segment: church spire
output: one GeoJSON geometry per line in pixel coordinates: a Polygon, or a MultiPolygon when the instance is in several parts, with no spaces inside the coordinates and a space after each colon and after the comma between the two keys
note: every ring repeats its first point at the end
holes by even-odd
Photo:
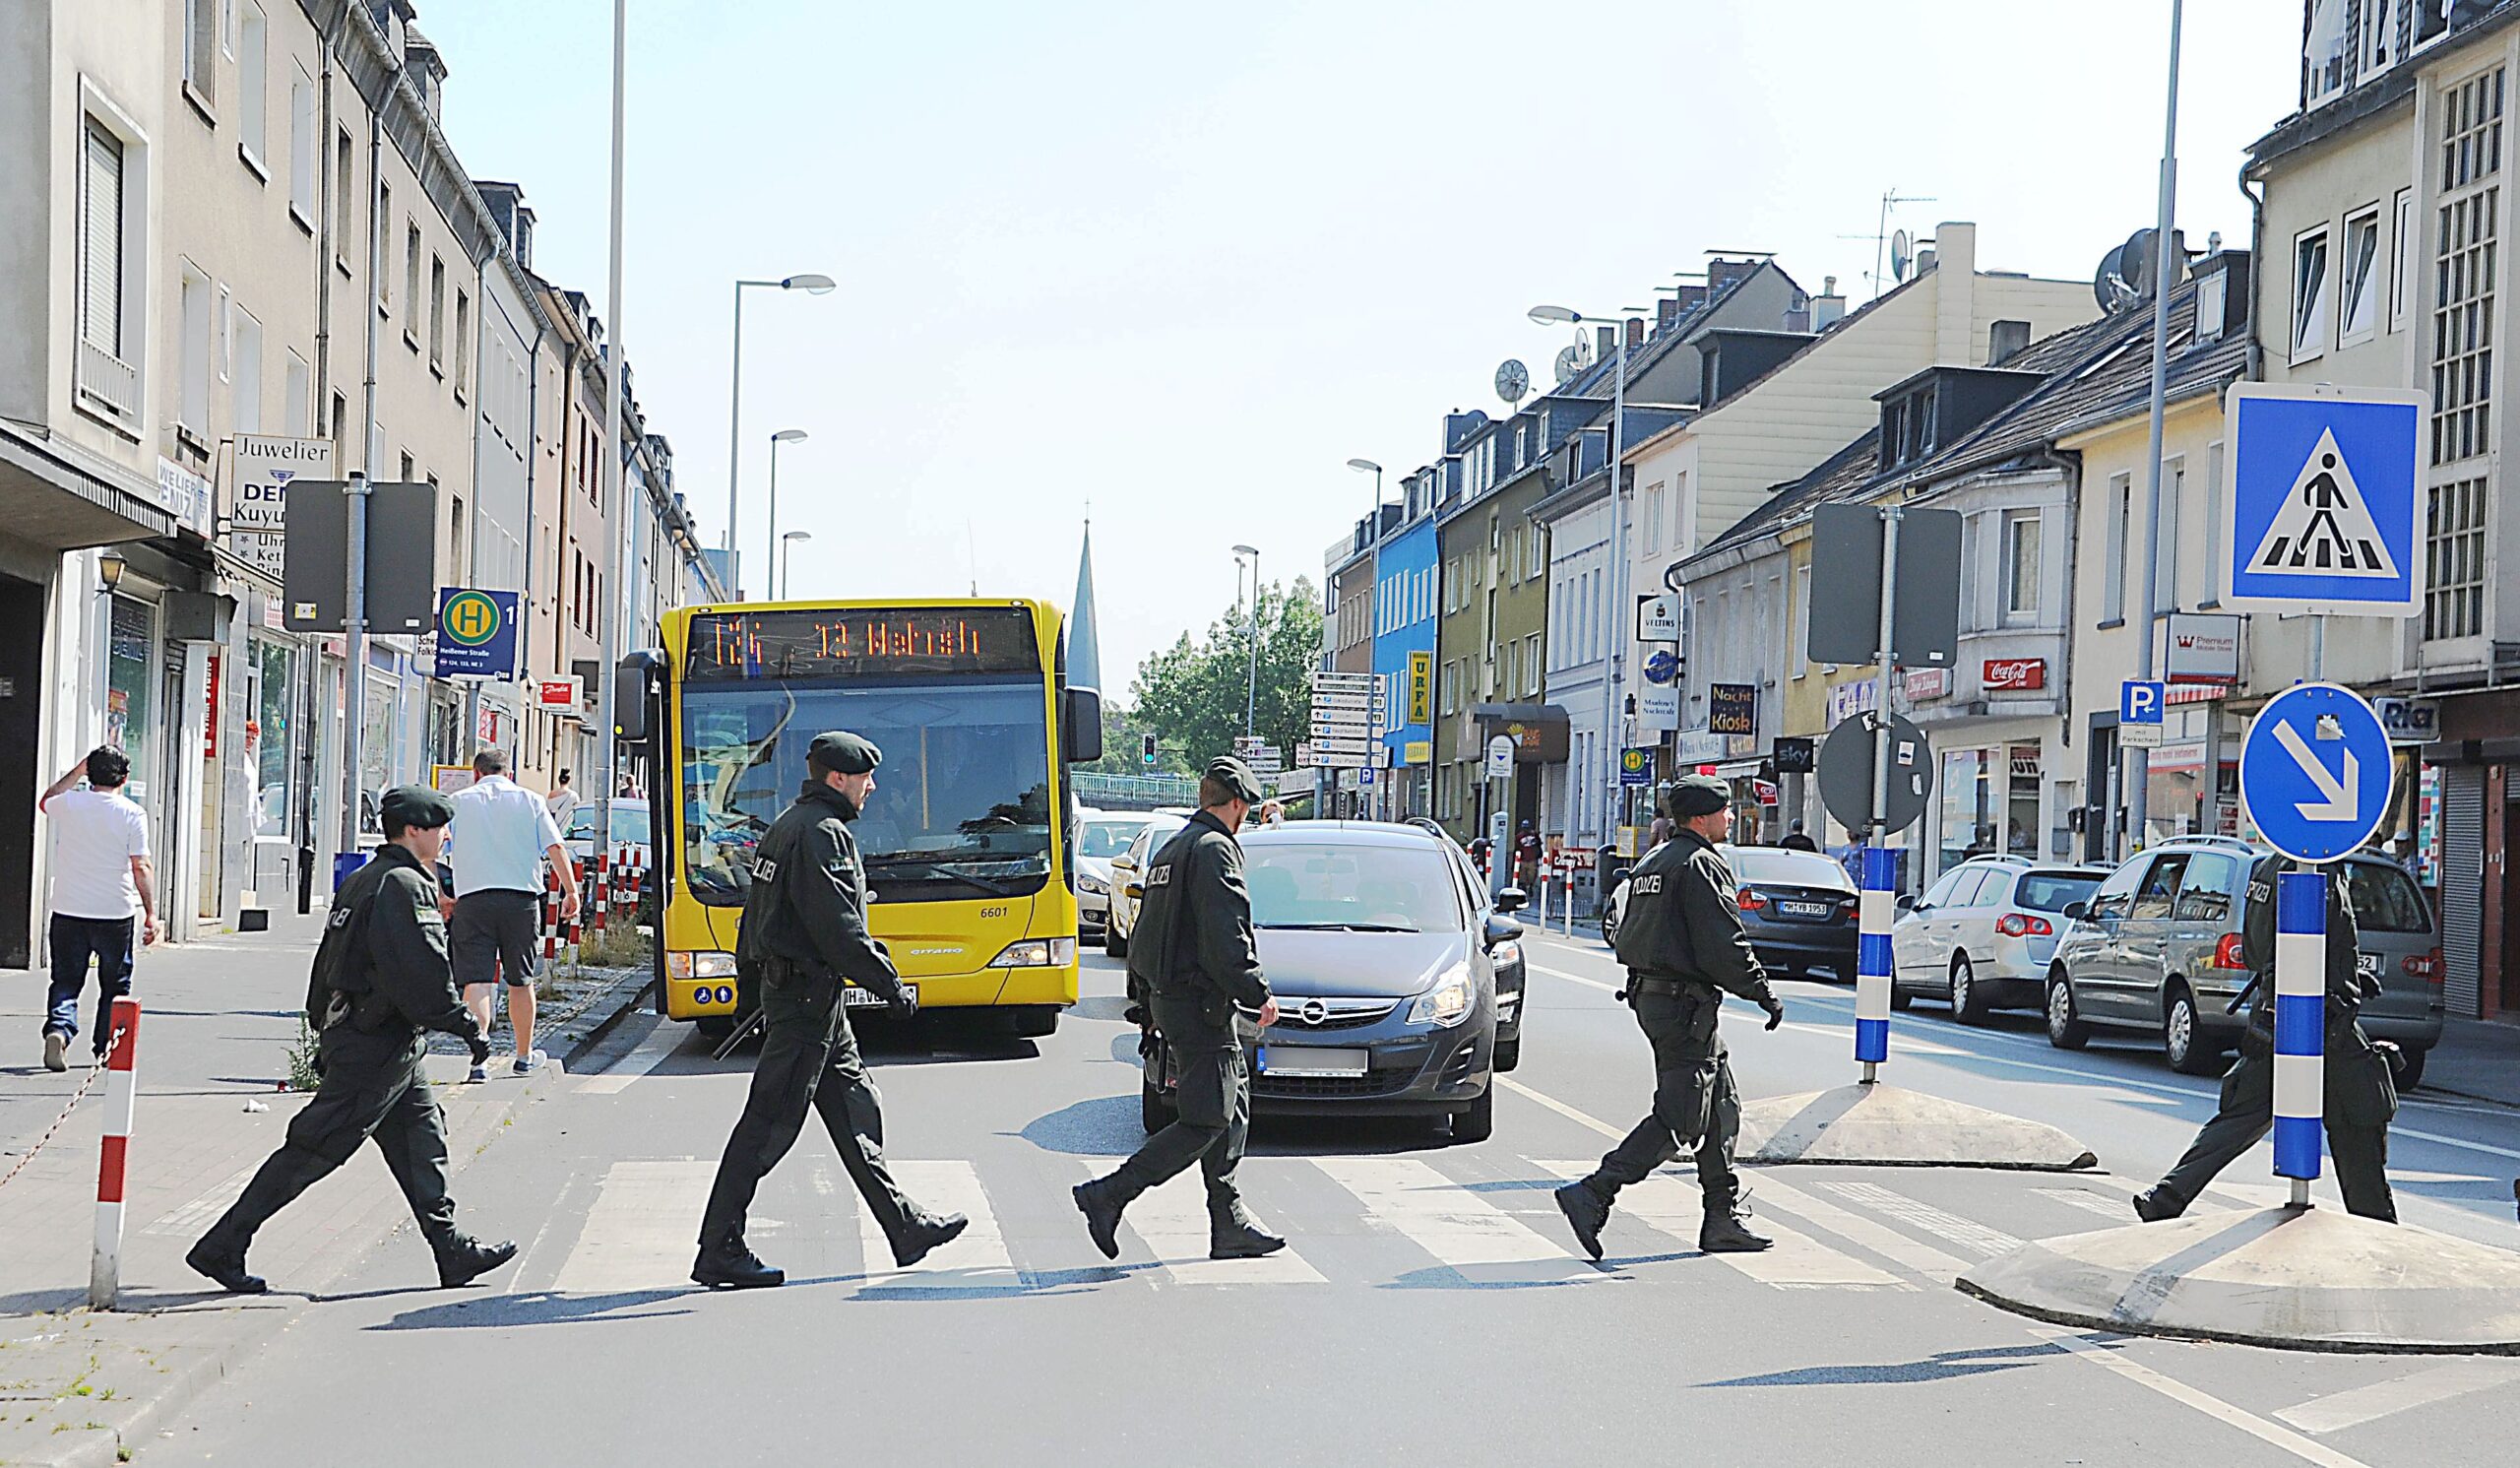
{"type": "Polygon", "coordinates": [[[1077,587],[1071,612],[1069,635],[1068,680],[1074,686],[1102,688],[1096,618],[1091,551],[1091,522],[1089,511],[1081,549],[1077,587]]]}

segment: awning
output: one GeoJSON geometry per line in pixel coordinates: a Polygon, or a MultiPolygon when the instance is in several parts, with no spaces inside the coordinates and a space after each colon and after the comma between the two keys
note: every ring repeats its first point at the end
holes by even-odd
{"type": "Polygon", "coordinates": [[[0,505],[6,505],[5,534],[56,552],[176,535],[179,523],[173,514],[117,481],[128,476],[68,444],[28,436],[14,424],[0,423],[0,505]]]}
{"type": "Polygon", "coordinates": [[[1474,718],[1487,723],[1520,723],[1538,726],[1554,725],[1563,728],[1568,722],[1568,716],[1561,706],[1536,703],[1478,703],[1470,710],[1474,718]]]}

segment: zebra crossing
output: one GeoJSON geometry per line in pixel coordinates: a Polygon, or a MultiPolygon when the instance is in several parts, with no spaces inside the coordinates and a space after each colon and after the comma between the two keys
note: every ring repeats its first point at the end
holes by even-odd
{"type": "MultiPolygon", "coordinates": [[[[840,1286],[870,1299],[992,1298],[1053,1287],[1160,1288],[1493,1287],[1555,1285],[1613,1288],[1732,1278],[1754,1287],[1797,1291],[1902,1292],[1944,1287],[1973,1261],[2017,1245],[2022,1238],[1869,1179],[1750,1173],[1756,1227],[1777,1241],[1766,1253],[1704,1256],[1694,1245],[1703,1208],[1693,1179],[1669,1169],[1624,1191],[1606,1237],[1609,1255],[1599,1265],[1581,1256],[1568,1237],[1550,1190],[1592,1169],[1590,1160],[1376,1156],[1250,1157],[1241,1178],[1255,1212],[1293,1242],[1282,1252],[1259,1260],[1209,1260],[1204,1193],[1195,1171],[1138,1198],[1124,1217],[1122,1257],[1107,1265],[1094,1252],[1055,1179],[1085,1180],[1106,1166],[1093,1157],[1045,1174],[1033,1160],[893,1160],[905,1190],[929,1206],[967,1214],[965,1235],[907,1269],[895,1267],[883,1235],[834,1159],[818,1159],[796,1179],[764,1189],[752,1242],[799,1281],[840,1286]]],[[[511,1289],[589,1294],[687,1288],[695,1227],[716,1167],[710,1159],[661,1158],[613,1160],[593,1183],[593,1201],[558,1264],[519,1273],[511,1289]]],[[[2039,1238],[2084,1231],[2123,1203],[2123,1181],[2094,1176],[2028,1192],[2039,1238]]]]}

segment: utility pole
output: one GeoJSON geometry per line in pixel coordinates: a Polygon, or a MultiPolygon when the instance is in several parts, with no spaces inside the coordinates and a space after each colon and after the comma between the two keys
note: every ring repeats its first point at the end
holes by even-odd
{"type": "Polygon", "coordinates": [[[606,396],[601,481],[605,487],[605,544],[603,560],[606,594],[599,606],[598,774],[593,853],[599,863],[609,856],[611,802],[616,785],[617,671],[623,607],[629,605],[620,576],[622,528],[628,517],[623,495],[626,484],[620,439],[624,403],[623,273],[624,167],[627,0],[614,0],[606,361],[606,396]]]}
{"type": "MultiPolygon", "coordinates": [[[[2176,165],[2176,134],[2182,0],[2172,0],[2164,151],[2160,166],[2150,389],[2150,441],[2142,606],[2139,618],[2130,619],[2139,629],[2136,679],[2150,682],[2155,672],[2154,643],[2159,593],[2169,306],[2179,252],[2174,231],[2176,165]]],[[[2149,820],[2149,748],[2139,746],[2131,751],[2125,822],[2131,850],[2146,845],[2149,820]]]]}

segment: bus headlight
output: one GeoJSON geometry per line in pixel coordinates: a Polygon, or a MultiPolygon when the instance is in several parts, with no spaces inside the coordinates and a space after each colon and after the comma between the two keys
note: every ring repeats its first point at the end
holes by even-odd
{"type": "Polygon", "coordinates": [[[1408,1021],[1414,1024],[1431,1023],[1445,1027],[1455,1026],[1467,1018],[1474,1008],[1475,992],[1470,968],[1465,961],[1446,970],[1429,989],[1417,997],[1409,1012],[1408,1021]]]}
{"type": "Polygon", "coordinates": [[[987,964],[992,968],[1039,967],[1063,967],[1076,963],[1077,940],[1072,937],[1023,940],[1009,945],[987,964]]]}
{"type": "Polygon", "coordinates": [[[735,958],[731,953],[713,951],[668,951],[665,956],[666,975],[669,979],[684,980],[733,978],[736,974],[735,958]]]}

